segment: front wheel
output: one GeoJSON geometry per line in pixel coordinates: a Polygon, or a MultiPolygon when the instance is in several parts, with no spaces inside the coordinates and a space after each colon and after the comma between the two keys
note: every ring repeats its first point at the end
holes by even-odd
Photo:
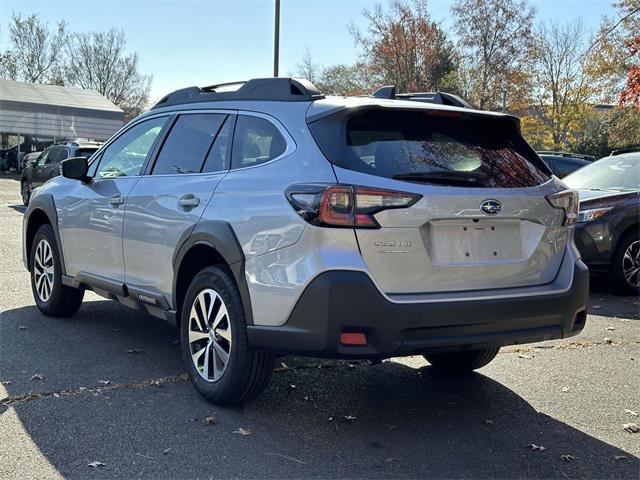
{"type": "Polygon", "coordinates": [[[257,396],[266,388],[272,372],[273,355],[253,350],[248,343],[244,310],[237,287],[229,271],[225,267],[215,266],[203,269],[194,277],[188,289],[183,304],[181,318],[181,342],[183,357],[189,377],[197,391],[207,400],[217,405],[230,405],[241,404],[257,396]]]}
{"type": "Polygon", "coordinates": [[[464,351],[448,353],[428,354],[423,355],[426,360],[435,368],[439,370],[456,373],[468,372],[485,366],[495,358],[501,347],[490,347],[492,348],[464,351]]]}
{"type": "Polygon", "coordinates": [[[622,294],[636,295],[640,294],[640,235],[636,232],[629,232],[620,239],[613,258],[611,276],[612,283],[616,291],[622,294]]]}
{"type": "Polygon", "coordinates": [[[31,247],[30,258],[31,281],[34,298],[39,309],[45,315],[55,317],[68,317],[77,312],[81,305],[84,294],[84,290],[62,285],[61,262],[55,235],[50,224],[45,224],[40,227],[36,233],[31,247]]]}

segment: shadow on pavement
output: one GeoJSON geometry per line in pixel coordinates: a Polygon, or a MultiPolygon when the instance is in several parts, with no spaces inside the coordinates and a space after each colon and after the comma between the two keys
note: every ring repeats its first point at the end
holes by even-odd
{"type": "Polygon", "coordinates": [[[11,407],[30,439],[54,468],[67,477],[84,477],[97,473],[87,464],[97,460],[107,464],[98,471],[101,477],[222,477],[425,478],[637,478],[640,464],[637,458],[586,433],[533,409],[529,403],[505,386],[480,373],[454,378],[439,375],[430,367],[415,369],[398,363],[338,362],[298,358],[279,358],[271,385],[261,397],[243,407],[223,408],[204,403],[186,381],[140,387],[140,381],[178,375],[183,371],[176,330],[157,320],[107,301],[87,302],[73,319],[52,319],[41,316],[33,306],[2,312],[0,322],[1,378],[10,397],[32,391],[51,392],[66,389],[75,392],[67,396],[42,398],[2,407],[0,413],[11,407]],[[85,393],[80,387],[95,388],[100,380],[126,385],[121,389],[85,393]],[[216,423],[204,426],[202,419],[215,413],[216,423]],[[252,432],[249,436],[233,433],[240,427],[252,432]],[[529,443],[546,447],[543,452],[526,447],[529,443]],[[573,462],[562,461],[561,455],[572,455],[573,462]],[[36,372],[45,378],[30,380],[36,372]]]}

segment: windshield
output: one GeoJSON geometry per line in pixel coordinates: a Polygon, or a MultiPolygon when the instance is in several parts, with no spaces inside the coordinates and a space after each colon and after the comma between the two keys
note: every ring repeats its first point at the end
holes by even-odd
{"type": "Polygon", "coordinates": [[[549,179],[546,167],[519,135],[514,123],[509,119],[484,117],[468,117],[456,112],[441,112],[374,109],[353,114],[346,122],[337,122],[330,119],[319,121],[341,125],[342,132],[334,128],[329,136],[326,127],[311,124],[317,142],[329,160],[344,168],[374,175],[402,180],[453,186],[517,188],[539,185],[549,179]],[[341,137],[346,139],[339,152],[329,145],[341,137]]]}
{"type": "Polygon", "coordinates": [[[564,178],[562,181],[572,188],[581,189],[606,190],[633,191],[640,191],[640,155],[625,156],[620,156],[606,157],[582,168],[564,178]]]}

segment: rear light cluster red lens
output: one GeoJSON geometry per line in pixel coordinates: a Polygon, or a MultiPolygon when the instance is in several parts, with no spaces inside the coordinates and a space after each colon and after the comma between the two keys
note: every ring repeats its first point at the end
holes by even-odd
{"type": "Polygon", "coordinates": [[[547,201],[555,208],[564,210],[565,218],[564,216],[563,226],[570,226],[575,225],[578,217],[579,209],[579,196],[577,191],[571,190],[566,190],[546,196],[547,201]]]}
{"type": "Polygon", "coordinates": [[[409,207],[414,204],[422,197],[418,194],[373,188],[348,185],[298,184],[287,188],[286,196],[292,206],[304,220],[314,225],[321,226],[360,228],[381,228],[373,215],[383,210],[409,207]]]}

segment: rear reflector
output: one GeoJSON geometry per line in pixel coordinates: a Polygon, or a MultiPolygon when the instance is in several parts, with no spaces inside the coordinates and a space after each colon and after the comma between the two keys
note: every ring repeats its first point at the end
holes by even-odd
{"type": "Polygon", "coordinates": [[[341,333],[340,338],[340,343],[344,345],[367,345],[366,335],[363,333],[341,333]]]}

